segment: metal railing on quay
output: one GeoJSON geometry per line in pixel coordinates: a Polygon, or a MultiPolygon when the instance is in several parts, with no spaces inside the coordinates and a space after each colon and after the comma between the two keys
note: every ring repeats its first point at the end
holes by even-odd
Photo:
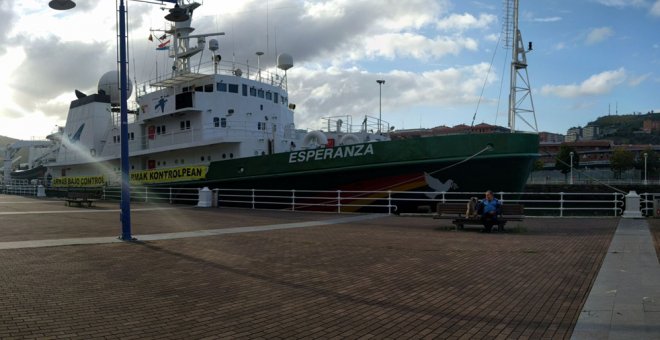
{"type": "MultiPolygon", "coordinates": [[[[189,204],[193,203],[197,203],[199,195],[197,188],[154,187],[139,186],[141,187],[131,187],[130,192],[130,197],[131,201],[149,203],[189,204]]],[[[103,199],[106,200],[119,201],[121,198],[121,187],[103,187],[103,199]]]]}
{"type": "MultiPolygon", "coordinates": [[[[242,189],[212,189],[212,197],[215,206],[224,207],[237,207],[253,209],[278,209],[296,211],[357,212],[355,211],[393,214],[408,213],[434,213],[437,203],[464,203],[472,197],[482,198],[483,192],[434,192],[412,191],[356,191],[334,190],[306,190],[242,189]]],[[[496,192],[495,196],[504,204],[523,204],[526,216],[553,216],[557,217],[600,216],[621,216],[624,210],[626,196],[618,192],[604,193],[533,192],[496,192]]],[[[148,203],[197,204],[201,196],[200,188],[136,186],[131,188],[131,201],[148,203]]],[[[105,187],[101,188],[46,188],[47,197],[66,197],[69,191],[102,190],[102,200],[119,201],[121,197],[121,187],[105,187]]],[[[38,186],[24,183],[13,183],[0,185],[2,193],[12,195],[37,196],[38,186]]],[[[660,199],[660,193],[640,193],[639,197],[642,216],[654,216],[655,203],[660,199]]]]}

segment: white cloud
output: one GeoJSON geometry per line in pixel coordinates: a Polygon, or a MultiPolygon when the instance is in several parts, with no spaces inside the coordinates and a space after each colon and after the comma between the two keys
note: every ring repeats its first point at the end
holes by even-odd
{"type": "Polygon", "coordinates": [[[625,81],[627,77],[626,72],[624,68],[612,71],[607,71],[591,76],[580,84],[562,85],[544,85],[541,89],[541,93],[545,95],[552,95],[564,98],[573,98],[585,96],[601,95],[609,93],[618,85],[619,85],[625,81]]]}
{"type": "Polygon", "coordinates": [[[657,16],[660,17],[660,0],[656,0],[656,1],[652,6],[650,12],[653,16],[657,16]]]}
{"type": "MultiPolygon", "coordinates": [[[[343,69],[335,67],[327,68],[308,68],[303,66],[290,70],[289,75],[296,83],[289,82],[291,88],[290,97],[296,99],[297,111],[303,113],[301,126],[313,126],[318,123],[321,117],[332,116],[353,115],[354,121],[367,114],[372,116],[378,112],[378,88],[375,79],[384,79],[382,105],[387,108],[388,112],[401,111],[409,112],[408,108],[417,106],[421,103],[428,105],[441,107],[454,106],[467,106],[472,109],[478,98],[481,87],[488,69],[488,64],[482,63],[477,65],[450,68],[419,73],[395,70],[384,74],[374,74],[358,68],[343,69]]],[[[488,81],[491,83],[497,80],[495,76],[491,76],[488,81]]]]}
{"type": "Polygon", "coordinates": [[[618,7],[620,8],[632,6],[633,7],[640,7],[645,5],[647,1],[643,0],[595,0],[595,2],[596,2],[609,7],[618,7]]]}
{"type": "Polygon", "coordinates": [[[539,22],[557,22],[562,20],[562,18],[557,16],[553,17],[537,18],[532,19],[534,20],[532,21],[539,22]]]}
{"type": "Polygon", "coordinates": [[[602,27],[598,28],[595,28],[591,30],[588,34],[586,39],[586,43],[590,45],[596,44],[601,42],[612,36],[615,32],[609,27],[602,27]]]}
{"type": "Polygon", "coordinates": [[[356,60],[375,56],[393,59],[397,57],[411,57],[416,59],[425,60],[433,58],[440,58],[448,54],[456,55],[465,50],[477,50],[477,43],[474,39],[463,37],[449,37],[445,36],[430,38],[420,35],[411,33],[393,34],[375,35],[360,42],[350,50],[349,54],[351,59],[356,60]]]}
{"type": "Polygon", "coordinates": [[[650,78],[652,74],[650,73],[648,73],[643,75],[635,77],[631,77],[628,81],[628,84],[632,87],[638,86],[639,85],[649,78],[650,78]]]}
{"type": "Polygon", "coordinates": [[[453,14],[446,18],[442,19],[437,22],[436,27],[441,30],[452,31],[463,31],[477,28],[482,29],[487,27],[497,21],[497,17],[489,14],[480,14],[478,18],[468,13],[462,14],[453,14]]]}

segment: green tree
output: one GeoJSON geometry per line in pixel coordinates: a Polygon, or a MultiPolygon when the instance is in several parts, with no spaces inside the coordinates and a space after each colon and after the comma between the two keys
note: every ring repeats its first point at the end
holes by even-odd
{"type": "Polygon", "coordinates": [[[544,162],[540,159],[536,159],[538,160],[534,161],[532,171],[539,171],[543,170],[544,166],[544,162]]]}
{"type": "Polygon", "coordinates": [[[621,179],[622,173],[627,170],[633,169],[635,165],[634,154],[626,149],[620,147],[615,149],[612,154],[610,158],[610,165],[616,179],[621,179]]]}
{"type": "Polygon", "coordinates": [[[574,168],[578,168],[579,164],[579,156],[577,152],[576,152],[574,148],[566,145],[561,145],[558,154],[556,157],[555,169],[556,168],[559,170],[565,175],[570,172],[571,156],[571,152],[573,152],[572,163],[574,168]]]}

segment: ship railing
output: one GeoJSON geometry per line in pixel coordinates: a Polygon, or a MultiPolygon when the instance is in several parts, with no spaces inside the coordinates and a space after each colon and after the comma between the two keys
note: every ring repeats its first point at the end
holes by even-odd
{"type": "MultiPolygon", "coordinates": [[[[202,74],[210,76],[215,74],[222,75],[229,75],[256,81],[273,86],[278,87],[285,91],[287,86],[284,76],[276,72],[273,72],[266,68],[258,68],[257,66],[246,63],[222,61],[218,64],[217,71],[213,61],[200,62],[197,67],[193,67],[192,73],[202,74]]],[[[137,88],[138,92],[138,97],[158,89],[152,85],[172,78],[172,72],[165,72],[165,73],[139,84],[137,88]]]]}
{"type": "MultiPolygon", "coordinates": [[[[178,130],[159,135],[155,135],[153,139],[149,139],[149,136],[142,136],[142,140],[135,139],[129,141],[129,150],[133,151],[146,150],[151,148],[166,147],[183,144],[188,144],[223,138],[223,141],[239,140],[258,134],[248,128],[249,121],[242,121],[229,124],[224,128],[216,127],[212,125],[207,125],[202,128],[178,130]]],[[[72,162],[76,161],[85,162],[94,161],[93,157],[88,149],[70,149],[60,154],[59,162],[72,162]]],[[[103,157],[119,157],[120,151],[120,143],[117,141],[113,141],[105,145],[102,153],[97,156],[103,157]]]]}

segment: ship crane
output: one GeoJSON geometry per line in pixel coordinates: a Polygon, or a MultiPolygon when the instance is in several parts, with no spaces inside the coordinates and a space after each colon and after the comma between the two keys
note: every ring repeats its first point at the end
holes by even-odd
{"type": "Polygon", "coordinates": [[[512,54],[512,59],[510,71],[510,85],[508,115],[508,126],[512,132],[516,132],[516,119],[520,119],[528,126],[536,132],[538,132],[537,124],[530,83],[527,69],[527,65],[526,53],[532,51],[532,43],[529,42],[527,50],[525,49],[521,33],[519,29],[518,18],[519,0],[505,0],[504,33],[505,48],[511,48],[512,54]],[[534,122],[530,122],[530,115],[534,122]]]}

